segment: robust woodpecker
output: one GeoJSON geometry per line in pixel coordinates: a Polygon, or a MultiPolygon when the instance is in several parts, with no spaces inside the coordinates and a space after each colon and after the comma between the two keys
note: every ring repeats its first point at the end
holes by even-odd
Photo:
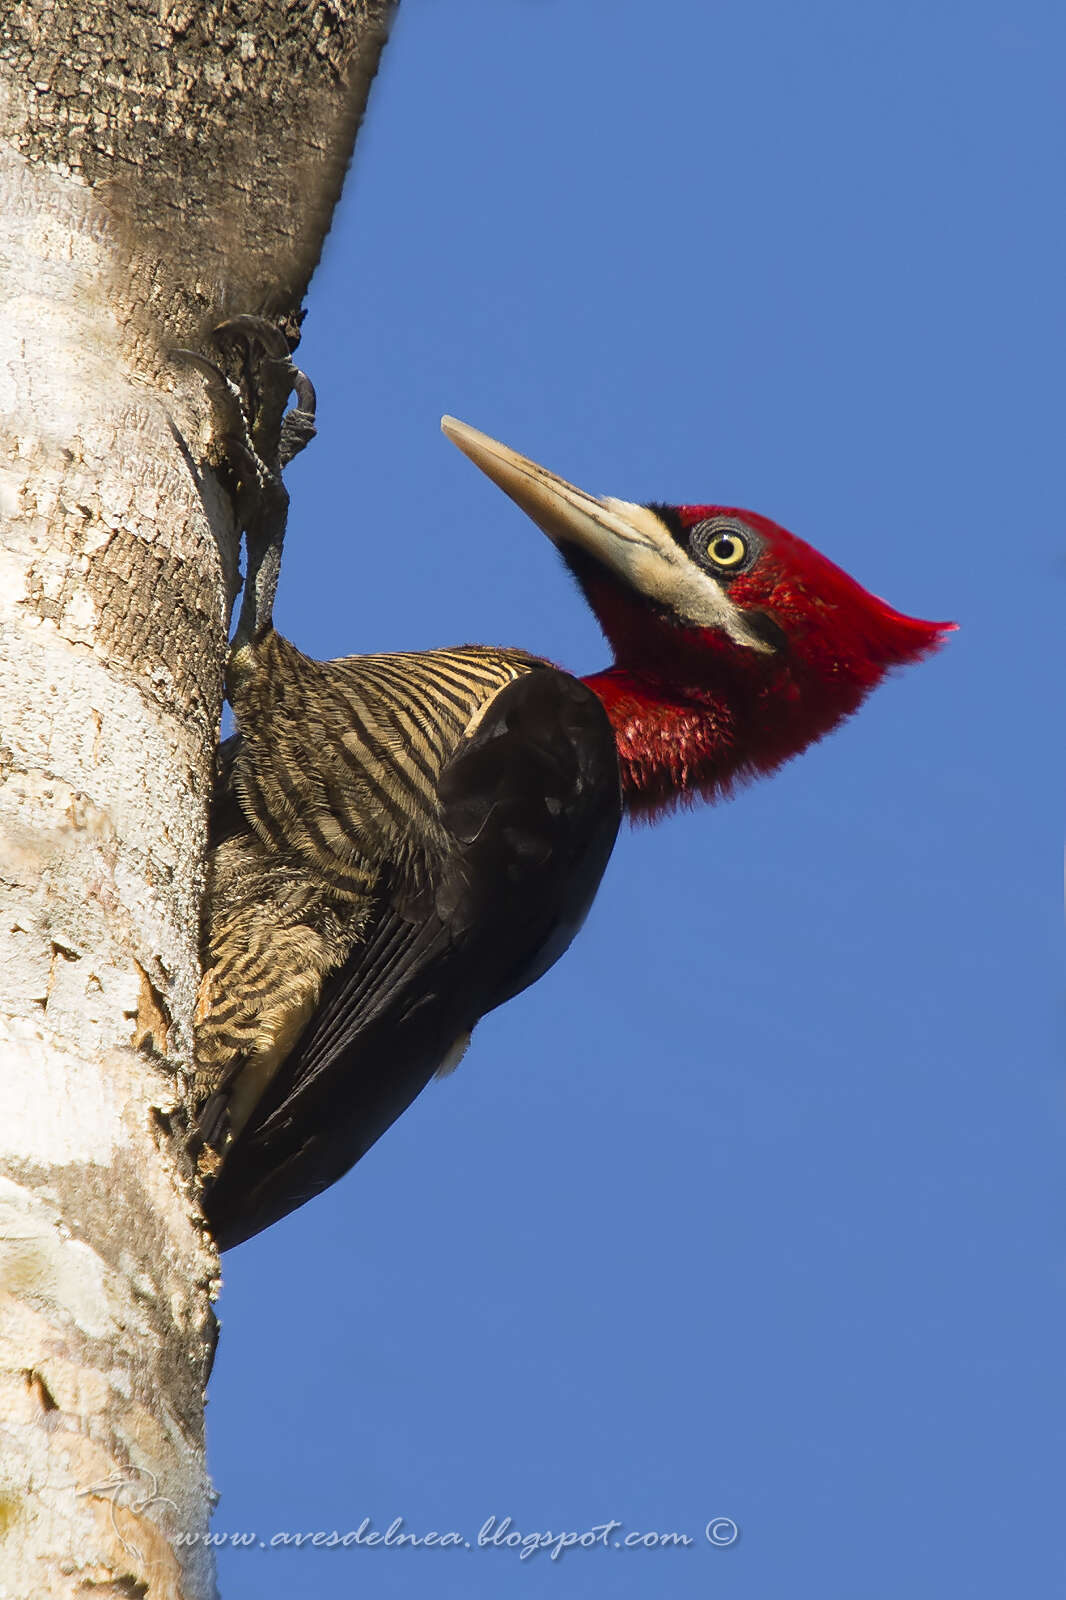
{"type": "Polygon", "coordinates": [[[731,507],[642,505],[587,494],[475,429],[445,417],[443,432],[542,528],[578,581],[613,650],[613,665],[582,680],[520,650],[475,646],[314,662],[279,635],[261,601],[236,636],[227,683],[238,732],[224,748],[213,813],[197,1043],[201,1127],[209,1150],[205,1213],[223,1249],[244,1240],[332,1184],[373,1144],[433,1076],[456,1064],[478,1019],[537,979],[568,948],[594,897],[623,814],[653,816],[694,797],[716,798],[740,781],[772,770],[848,717],[889,670],[932,651],[947,626],[897,613],[809,546],[760,515],[731,507]]]}

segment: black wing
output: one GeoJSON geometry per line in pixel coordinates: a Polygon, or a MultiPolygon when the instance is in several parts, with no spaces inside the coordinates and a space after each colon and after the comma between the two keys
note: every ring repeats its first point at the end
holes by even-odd
{"type": "Polygon", "coordinates": [[[565,952],[587,914],[613,847],[622,812],[615,739],[601,702],[580,681],[553,669],[537,669],[499,691],[472,735],[463,741],[441,775],[438,792],[443,818],[455,844],[420,891],[387,891],[365,938],[344,966],[326,980],[318,1009],[234,1144],[205,1199],[207,1216],[222,1249],[241,1242],[325,1189],[352,1166],[415,1098],[455,1044],[485,1014],[533,983],[565,952]]]}

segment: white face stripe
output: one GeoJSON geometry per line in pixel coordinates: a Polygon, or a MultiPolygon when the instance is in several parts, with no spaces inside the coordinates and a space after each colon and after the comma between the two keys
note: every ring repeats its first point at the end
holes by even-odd
{"type": "Polygon", "coordinates": [[[593,551],[605,565],[609,565],[635,589],[669,609],[694,626],[719,629],[738,645],[771,654],[774,648],[752,628],[743,610],[734,604],[723,585],[697,565],[679,545],[655,513],[647,507],[607,497],[601,502],[615,520],[627,523],[640,537],[640,542],[624,543],[607,550],[593,551]]]}
{"type": "Polygon", "coordinates": [[[441,425],[446,435],[558,545],[582,549],[606,569],[618,575],[628,587],[659,604],[693,626],[720,630],[738,645],[771,654],[774,648],[753,629],[743,611],[730,600],[724,587],[687,555],[653,511],[646,507],[616,499],[592,496],[504,445],[464,423],[445,416],[441,425]]]}

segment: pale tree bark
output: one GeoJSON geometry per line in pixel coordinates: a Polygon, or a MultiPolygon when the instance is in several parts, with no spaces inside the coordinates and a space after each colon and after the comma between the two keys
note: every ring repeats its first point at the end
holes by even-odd
{"type": "Polygon", "coordinates": [[[0,956],[0,1595],[206,1597],[215,1587],[208,1553],[195,1543],[209,1516],[202,1401],[212,1346],[217,1257],[203,1229],[184,1146],[206,802],[218,725],[227,615],[237,577],[231,500],[210,468],[212,411],[203,375],[172,361],[172,346],[203,348],[213,326],[230,313],[262,313],[292,329],[336,199],[388,23],[390,0],[11,0],[0,9],[0,956]]]}

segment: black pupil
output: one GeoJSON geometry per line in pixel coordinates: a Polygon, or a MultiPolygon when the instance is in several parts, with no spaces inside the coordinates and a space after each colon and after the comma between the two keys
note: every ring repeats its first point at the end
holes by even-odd
{"type": "Polygon", "coordinates": [[[722,535],[714,542],[713,553],[718,560],[725,561],[734,559],[737,553],[737,541],[731,536],[722,535]]]}

